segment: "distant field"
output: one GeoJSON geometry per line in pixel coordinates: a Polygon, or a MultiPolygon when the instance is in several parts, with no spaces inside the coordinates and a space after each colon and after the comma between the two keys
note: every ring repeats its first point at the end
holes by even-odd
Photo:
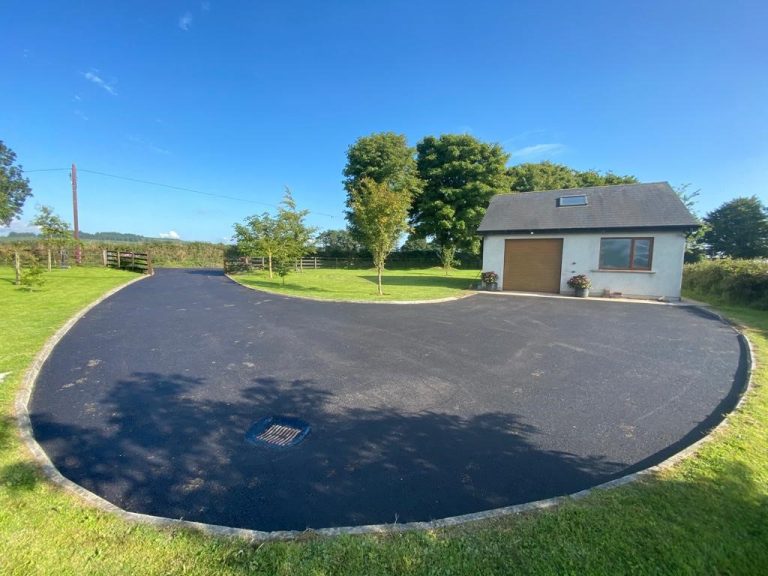
{"type": "Polygon", "coordinates": [[[237,274],[232,277],[244,285],[262,290],[290,295],[324,299],[375,301],[400,301],[437,299],[461,295],[467,293],[472,283],[479,281],[480,270],[452,270],[447,277],[442,268],[430,268],[426,269],[401,269],[384,271],[383,280],[383,297],[377,294],[377,278],[375,269],[362,270],[332,269],[306,270],[302,272],[294,272],[285,277],[285,282],[277,275],[270,279],[267,272],[258,272],[237,274]]]}

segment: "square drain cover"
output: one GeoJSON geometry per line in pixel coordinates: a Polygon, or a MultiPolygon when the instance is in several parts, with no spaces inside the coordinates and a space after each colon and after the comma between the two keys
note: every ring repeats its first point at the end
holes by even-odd
{"type": "Polygon", "coordinates": [[[302,442],[309,433],[311,429],[309,424],[299,419],[295,418],[280,416],[268,416],[259,420],[250,427],[245,436],[246,440],[251,444],[282,448],[295,446],[302,442]]]}

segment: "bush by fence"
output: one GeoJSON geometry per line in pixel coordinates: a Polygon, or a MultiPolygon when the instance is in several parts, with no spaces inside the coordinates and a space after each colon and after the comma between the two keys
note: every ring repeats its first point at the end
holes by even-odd
{"type": "Polygon", "coordinates": [[[727,259],[706,261],[684,266],[683,283],[683,288],[698,294],[714,296],[727,303],[741,304],[761,309],[768,309],[768,261],[752,260],[734,260],[727,259]]]}

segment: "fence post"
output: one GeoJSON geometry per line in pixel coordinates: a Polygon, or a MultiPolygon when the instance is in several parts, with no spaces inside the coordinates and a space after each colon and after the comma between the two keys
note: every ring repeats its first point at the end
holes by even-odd
{"type": "Polygon", "coordinates": [[[153,275],[153,268],[151,259],[151,255],[148,251],[146,255],[147,261],[147,272],[149,275],[153,275]]]}
{"type": "Polygon", "coordinates": [[[121,261],[121,252],[119,249],[116,251],[117,261],[117,269],[121,269],[122,268],[121,261]]]}
{"type": "Polygon", "coordinates": [[[15,284],[18,285],[21,283],[21,263],[19,251],[18,249],[14,249],[14,262],[15,280],[15,284]]]}
{"type": "Polygon", "coordinates": [[[104,267],[107,267],[108,260],[107,259],[107,250],[105,249],[103,250],[102,251],[102,258],[104,267]]]}

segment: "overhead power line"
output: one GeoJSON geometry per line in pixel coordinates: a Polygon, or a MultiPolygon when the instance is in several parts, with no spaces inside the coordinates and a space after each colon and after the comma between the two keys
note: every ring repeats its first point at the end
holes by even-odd
{"type": "MultiPolygon", "coordinates": [[[[267,206],[273,208],[278,208],[278,205],[238,197],[203,191],[195,189],[156,182],[98,171],[81,168],[77,168],[80,173],[87,173],[105,177],[136,183],[153,186],[180,191],[193,193],[206,196],[267,206]]],[[[69,168],[48,168],[44,169],[24,170],[25,173],[46,172],[65,171],[69,171],[69,168]]],[[[316,211],[309,211],[313,214],[334,218],[334,215],[316,211]]]]}

